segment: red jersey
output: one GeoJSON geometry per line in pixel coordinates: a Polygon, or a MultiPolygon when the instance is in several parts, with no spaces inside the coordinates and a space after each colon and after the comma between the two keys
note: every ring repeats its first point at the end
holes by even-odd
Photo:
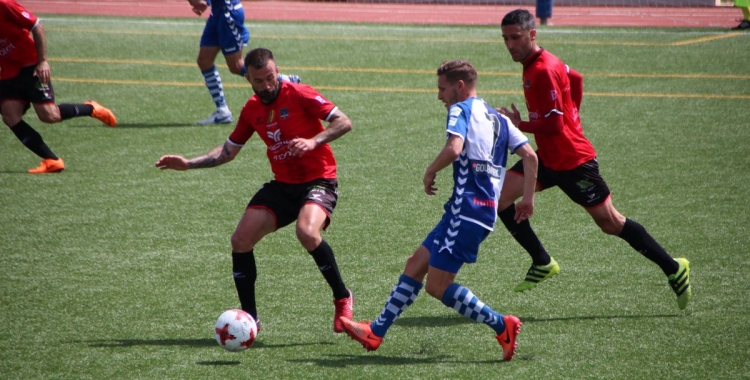
{"type": "Polygon", "coordinates": [[[38,60],[37,55],[36,46],[33,39],[29,33],[38,22],[37,17],[23,7],[14,0],[0,0],[0,80],[12,78],[16,76],[22,68],[27,66],[36,65],[38,60]]]}
{"type": "Polygon", "coordinates": [[[520,123],[519,127],[521,131],[534,134],[539,156],[546,166],[553,170],[560,171],[570,170],[597,157],[594,147],[584,135],[580,122],[578,109],[571,96],[571,84],[568,74],[568,68],[562,61],[544,49],[540,49],[523,63],[523,85],[527,108],[529,112],[529,121],[520,123]]]}
{"type": "Polygon", "coordinates": [[[337,107],[310,86],[291,83],[283,81],[278,97],[269,105],[263,104],[257,95],[253,95],[243,107],[237,124],[227,141],[235,146],[243,146],[253,134],[257,133],[267,146],[267,154],[275,180],[285,183],[297,184],[323,178],[328,179],[336,179],[336,162],[330,145],[326,143],[300,157],[293,156],[288,149],[289,141],[295,138],[312,138],[324,130],[321,120],[328,120],[337,107]]]}

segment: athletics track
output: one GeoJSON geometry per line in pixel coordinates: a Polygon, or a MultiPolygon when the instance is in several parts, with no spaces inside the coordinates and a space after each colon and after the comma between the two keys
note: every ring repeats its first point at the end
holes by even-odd
{"type": "MultiPolygon", "coordinates": [[[[246,20],[284,21],[339,22],[361,23],[499,25],[502,15],[520,6],[476,5],[453,5],[380,3],[376,4],[337,2],[244,1],[246,20]]],[[[730,7],[680,8],[632,7],[590,7],[554,6],[552,26],[605,26],[628,27],[685,27],[689,28],[704,27],[729,28],[737,25],[742,12],[737,8],[730,7]]],[[[115,0],[18,0],[21,4],[35,14],[67,14],[142,17],[196,17],[185,0],[161,0],[139,1],[115,0]]]]}

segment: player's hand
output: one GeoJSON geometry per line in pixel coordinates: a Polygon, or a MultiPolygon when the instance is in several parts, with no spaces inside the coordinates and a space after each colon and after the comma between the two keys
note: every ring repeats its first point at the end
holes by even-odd
{"type": "Polygon", "coordinates": [[[317,143],[312,139],[295,138],[291,140],[288,146],[288,149],[292,155],[297,157],[301,157],[307,152],[313,150],[317,147],[317,143]]]}
{"type": "Polygon", "coordinates": [[[533,200],[527,200],[523,198],[516,204],[515,210],[516,209],[514,220],[519,223],[532,217],[534,210],[534,205],[533,200]]]}
{"type": "Polygon", "coordinates": [[[42,84],[48,84],[50,79],[51,73],[50,67],[48,62],[45,60],[38,63],[35,69],[35,76],[37,76],[42,84]]]}
{"type": "Polygon", "coordinates": [[[161,170],[171,169],[176,170],[186,170],[190,168],[189,165],[188,160],[181,156],[171,155],[165,155],[160,158],[154,165],[161,170]]]}
{"type": "Polygon", "coordinates": [[[423,179],[424,190],[426,194],[431,195],[435,195],[438,189],[435,185],[436,173],[430,173],[426,172],[423,179]]]}
{"type": "Polygon", "coordinates": [[[191,5],[193,5],[192,10],[195,14],[199,16],[208,9],[208,4],[204,1],[195,2],[197,1],[190,1],[191,5]]]}
{"type": "Polygon", "coordinates": [[[516,107],[513,102],[511,105],[511,110],[505,107],[498,108],[497,111],[503,115],[509,118],[514,125],[514,126],[518,127],[521,121],[521,116],[520,112],[516,107]]]}

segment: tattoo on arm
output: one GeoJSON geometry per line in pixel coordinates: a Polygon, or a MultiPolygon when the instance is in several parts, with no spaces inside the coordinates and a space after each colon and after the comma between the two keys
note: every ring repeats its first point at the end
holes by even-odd
{"type": "Polygon", "coordinates": [[[209,168],[221,165],[231,160],[231,154],[228,147],[226,143],[224,145],[218,146],[202,156],[189,160],[189,165],[191,169],[204,168],[209,168]]]}

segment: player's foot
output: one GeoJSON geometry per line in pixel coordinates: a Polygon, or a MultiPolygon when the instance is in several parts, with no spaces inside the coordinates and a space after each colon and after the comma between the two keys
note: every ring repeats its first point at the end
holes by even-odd
{"type": "Polygon", "coordinates": [[[355,322],[345,317],[341,317],[340,320],[343,326],[344,331],[353,339],[357,341],[368,351],[373,351],[377,350],[382,342],[383,338],[374,335],[370,327],[370,321],[355,322]]]}
{"type": "Polygon", "coordinates": [[[746,20],[742,20],[742,22],[736,27],[732,28],[732,30],[746,30],[750,29],[750,21],[746,20]]]}
{"type": "Polygon", "coordinates": [[[549,264],[542,266],[536,265],[532,265],[529,270],[528,270],[524,281],[516,286],[513,290],[516,292],[520,292],[534,288],[538,283],[547,279],[559,273],[560,268],[557,262],[552,257],[549,264]]]}
{"type": "Polygon", "coordinates": [[[691,299],[692,291],[690,284],[690,274],[689,261],[683,257],[675,259],[679,266],[677,273],[669,276],[668,281],[673,290],[676,294],[679,309],[684,310],[688,305],[691,299]]]}
{"type": "Polygon", "coordinates": [[[258,336],[261,330],[261,323],[259,319],[256,319],[256,325],[258,336]]]}
{"type": "Polygon", "coordinates": [[[91,105],[93,108],[92,114],[90,116],[99,120],[105,124],[111,127],[115,127],[117,123],[116,118],[112,111],[95,101],[91,100],[83,102],[84,104],[91,105]]]}
{"type": "Polygon", "coordinates": [[[278,80],[281,81],[285,81],[298,84],[301,83],[301,77],[297,75],[278,74],[278,80]]]}
{"type": "Polygon", "coordinates": [[[516,338],[520,331],[522,323],[517,317],[511,315],[507,315],[503,317],[505,328],[504,332],[496,336],[497,341],[501,345],[503,353],[503,360],[508,361],[512,359],[516,352],[517,344],[516,338]]]}
{"type": "Polygon", "coordinates": [[[349,297],[338,300],[334,300],[335,311],[333,323],[333,329],[334,333],[340,333],[345,332],[339,317],[344,317],[350,320],[353,318],[353,307],[354,297],[352,292],[347,289],[349,292],[349,297]]]}
{"type": "Polygon", "coordinates": [[[54,173],[58,173],[63,171],[65,167],[63,160],[60,158],[56,159],[44,159],[38,167],[28,170],[28,173],[33,174],[54,173]]]}
{"type": "Polygon", "coordinates": [[[206,119],[197,122],[198,125],[221,124],[231,123],[233,120],[232,114],[228,107],[220,107],[212,114],[206,119]]]}

